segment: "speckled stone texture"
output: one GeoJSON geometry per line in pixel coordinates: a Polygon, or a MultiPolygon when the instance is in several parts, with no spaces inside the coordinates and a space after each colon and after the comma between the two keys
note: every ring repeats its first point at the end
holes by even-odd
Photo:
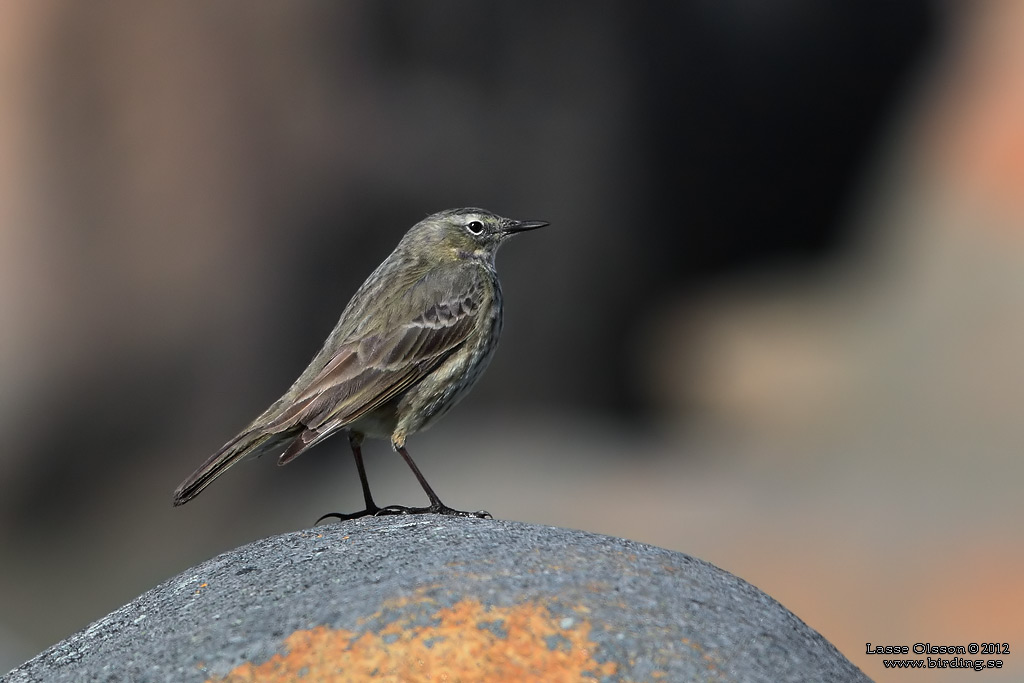
{"type": "Polygon", "coordinates": [[[516,522],[421,515],[354,520],[264,539],[223,554],[169,580],[9,673],[4,681],[176,681],[392,680],[397,681],[457,680],[734,681],[865,681],[870,680],[820,635],[771,598],[735,576],[687,555],[617,538],[516,522]]]}

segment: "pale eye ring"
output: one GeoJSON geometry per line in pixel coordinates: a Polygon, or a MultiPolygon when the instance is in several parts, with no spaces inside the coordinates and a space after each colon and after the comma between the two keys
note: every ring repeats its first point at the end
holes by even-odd
{"type": "Polygon", "coordinates": [[[466,229],[474,235],[478,235],[482,234],[484,230],[484,226],[482,222],[475,220],[466,224],[466,229]]]}

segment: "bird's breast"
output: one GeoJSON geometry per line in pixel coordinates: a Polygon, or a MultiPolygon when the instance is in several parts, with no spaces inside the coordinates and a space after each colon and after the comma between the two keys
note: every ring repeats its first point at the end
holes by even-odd
{"type": "Polygon", "coordinates": [[[452,407],[471,389],[485,370],[495,351],[502,328],[502,302],[500,286],[495,282],[490,297],[483,302],[477,313],[477,321],[472,332],[461,345],[420,382],[403,396],[398,406],[398,422],[396,430],[408,435],[428,427],[447,412],[452,407]]]}

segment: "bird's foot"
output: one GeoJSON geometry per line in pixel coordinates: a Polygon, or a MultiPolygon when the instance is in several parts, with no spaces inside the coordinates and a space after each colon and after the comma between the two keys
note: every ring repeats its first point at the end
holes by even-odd
{"type": "Polygon", "coordinates": [[[371,508],[368,508],[358,512],[345,514],[341,513],[328,513],[321,516],[314,524],[314,526],[327,519],[334,519],[340,521],[344,521],[356,519],[368,516],[374,516],[380,513],[382,509],[375,507],[371,508]]]}
{"type": "Polygon", "coordinates": [[[380,509],[375,513],[375,516],[394,515],[429,514],[439,514],[449,516],[465,517],[487,519],[491,519],[492,515],[488,512],[483,510],[473,512],[457,510],[449,507],[443,504],[434,504],[427,507],[409,507],[397,505],[390,505],[380,509]]]}
{"type": "Polygon", "coordinates": [[[314,526],[327,519],[332,519],[340,521],[346,521],[369,516],[432,514],[461,517],[487,519],[493,518],[489,512],[482,510],[473,512],[454,509],[442,504],[423,507],[410,507],[398,505],[391,505],[380,508],[376,507],[368,508],[358,512],[346,514],[340,513],[328,513],[322,516],[315,522],[314,526]]]}

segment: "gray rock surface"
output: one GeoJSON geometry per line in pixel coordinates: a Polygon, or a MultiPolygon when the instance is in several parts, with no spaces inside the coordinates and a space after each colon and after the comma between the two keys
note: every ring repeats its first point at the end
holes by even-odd
{"type": "Polygon", "coordinates": [[[817,681],[868,681],[867,677],[816,632],[767,595],[733,575],[687,555],[621,539],[570,530],[511,522],[422,515],[365,519],[332,524],[261,540],[211,559],[167,581],[9,673],[3,680],[13,683],[29,681],[197,681],[228,676],[228,680],[351,680],[341,674],[378,680],[817,681]]]}

